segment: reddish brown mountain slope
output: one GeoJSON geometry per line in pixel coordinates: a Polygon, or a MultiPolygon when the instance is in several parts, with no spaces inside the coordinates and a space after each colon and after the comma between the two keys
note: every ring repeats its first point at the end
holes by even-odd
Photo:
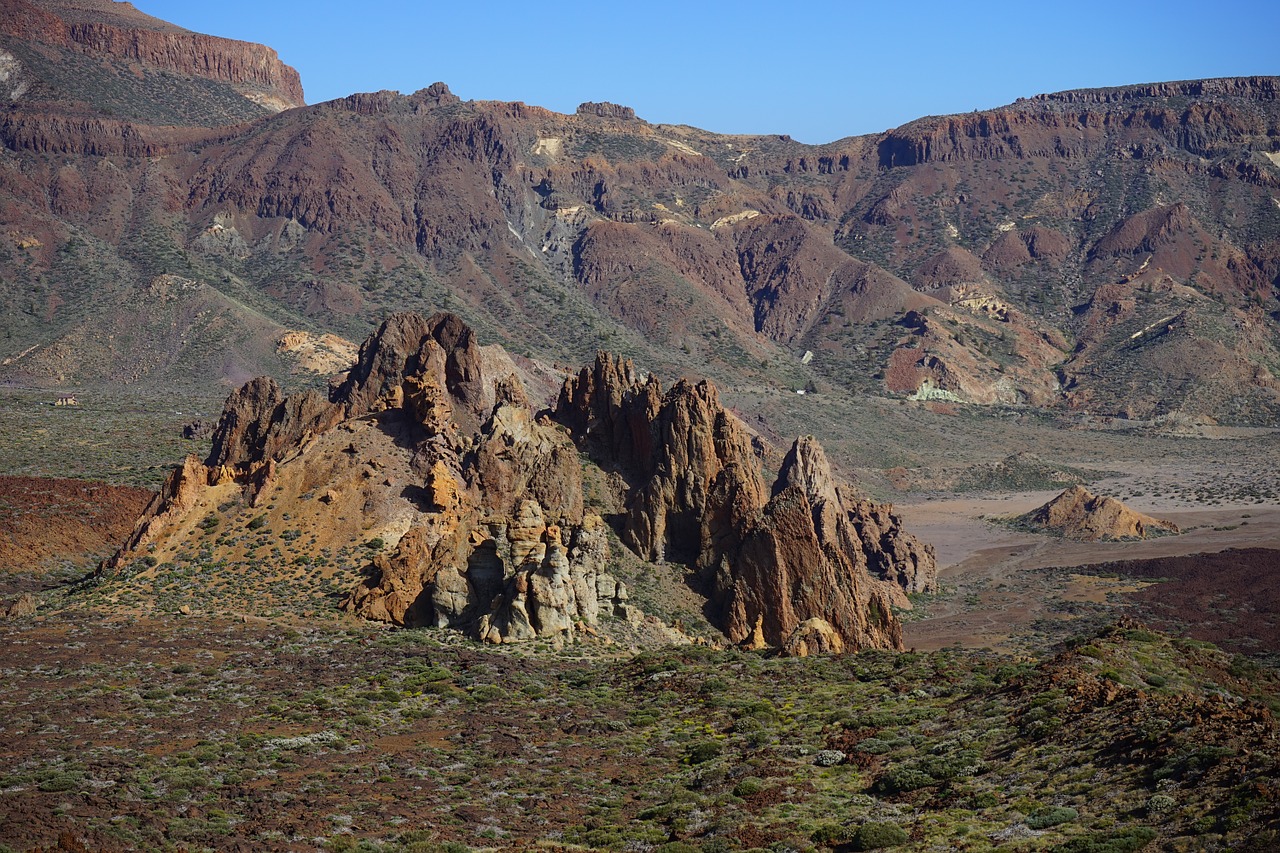
{"type": "Polygon", "coordinates": [[[107,116],[49,69],[5,117],[4,142],[15,156],[0,165],[0,220],[9,377],[47,383],[63,378],[45,355],[70,329],[107,322],[133,288],[165,272],[211,286],[235,301],[233,316],[265,315],[285,328],[311,324],[357,339],[387,309],[449,307],[524,353],[581,360],[597,348],[626,349],[657,368],[709,371],[733,382],[802,385],[819,377],[839,387],[986,404],[1060,406],[1143,417],[1184,414],[1230,422],[1259,422],[1279,414],[1276,281],[1280,274],[1280,117],[1274,77],[1237,78],[1061,93],[971,115],[924,119],[881,135],[807,147],[785,137],[727,136],[645,122],[623,106],[591,104],[569,116],[518,103],[460,102],[440,83],[407,96],[389,92],[363,94],[217,131],[199,128],[247,119],[219,100],[235,87],[263,86],[297,102],[290,78],[263,53],[207,42],[231,58],[204,63],[197,37],[139,23],[139,49],[124,57],[112,37],[71,36],[129,24],[101,19],[38,25],[57,9],[24,3],[10,9],[7,47],[22,65],[37,43],[66,52],[68,70],[87,57],[106,68],[167,62],[213,88],[187,91],[179,108],[118,76],[94,91],[132,103],[107,116]],[[1140,297],[1113,310],[1110,288],[1141,281],[1140,297]],[[1185,311],[1185,319],[1157,341],[1142,330],[1185,311]]]}
{"type": "MultiPolygon", "coordinates": [[[[31,574],[43,572],[61,563],[76,566],[82,571],[101,558],[103,552],[115,548],[127,535],[151,496],[146,490],[78,480],[23,477],[0,477],[0,574],[31,574]]],[[[4,593],[14,592],[6,582],[4,593]]]]}

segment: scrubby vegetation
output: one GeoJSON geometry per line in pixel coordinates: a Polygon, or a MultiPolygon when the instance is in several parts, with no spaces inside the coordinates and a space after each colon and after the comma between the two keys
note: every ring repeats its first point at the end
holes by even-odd
{"type": "Polygon", "coordinates": [[[0,631],[5,654],[0,702],[9,731],[0,783],[0,835],[21,850],[69,831],[96,845],[160,849],[284,848],[300,839],[326,850],[592,849],[597,850],[1137,850],[1146,847],[1216,849],[1275,844],[1280,808],[1274,713],[1280,706],[1280,676],[1255,664],[1245,673],[1227,653],[1135,626],[1113,628],[1038,661],[977,653],[886,653],[795,659],[693,646],[613,658],[607,647],[575,646],[538,656],[476,647],[440,630],[395,631],[201,620],[96,622],[55,616],[44,622],[6,623],[0,631]]]}

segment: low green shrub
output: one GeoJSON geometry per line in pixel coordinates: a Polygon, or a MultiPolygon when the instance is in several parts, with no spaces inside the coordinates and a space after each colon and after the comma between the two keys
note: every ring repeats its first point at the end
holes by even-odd
{"type": "Polygon", "coordinates": [[[1078,816],[1077,810],[1069,807],[1046,807],[1033,812],[1026,818],[1026,824],[1033,829],[1043,829],[1076,820],[1078,816]]]}
{"type": "Polygon", "coordinates": [[[712,741],[701,741],[692,745],[687,752],[685,758],[686,763],[694,765],[703,763],[717,757],[721,754],[722,748],[718,742],[712,741]]]}
{"type": "Polygon", "coordinates": [[[809,837],[815,843],[830,846],[834,846],[846,844],[853,839],[854,833],[852,829],[833,822],[822,823],[809,837]]]}
{"type": "Polygon", "coordinates": [[[1147,827],[1134,827],[1110,833],[1099,833],[1072,839],[1053,848],[1054,853],[1134,853],[1146,847],[1156,836],[1155,831],[1147,827]]]}
{"type": "Polygon", "coordinates": [[[889,770],[878,779],[875,786],[878,791],[888,794],[905,793],[938,784],[936,780],[926,772],[909,765],[899,765],[889,770]]]}
{"type": "Polygon", "coordinates": [[[896,824],[884,822],[866,822],[859,827],[853,839],[853,846],[855,850],[866,851],[895,847],[906,843],[909,839],[908,834],[896,824]]]}

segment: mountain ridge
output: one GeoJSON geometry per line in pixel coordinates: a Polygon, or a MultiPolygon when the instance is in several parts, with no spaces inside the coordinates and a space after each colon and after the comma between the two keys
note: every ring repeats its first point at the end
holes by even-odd
{"type": "MultiPolygon", "coordinates": [[[[487,336],[544,361],[582,362],[598,349],[622,350],[665,374],[706,373],[728,385],[831,389],[909,399],[1149,418],[1179,416],[1242,424],[1270,422],[1280,411],[1279,272],[1280,114],[1273,77],[1245,77],[1051,93],[973,114],[923,118],[886,132],[809,147],[784,136],[721,136],[685,126],[649,124],[621,105],[587,104],[570,116],[517,102],[461,101],[440,83],[411,94],[366,93],[230,124],[158,127],[104,115],[70,116],[20,107],[5,116],[4,267],[8,280],[4,379],[31,385],[75,381],[51,356],[120,312],[130,281],[146,287],[157,275],[180,275],[253,310],[252,318],[235,310],[199,347],[233,344],[235,368],[201,361],[189,337],[174,343],[172,359],[139,365],[137,382],[172,383],[195,372],[233,388],[249,373],[287,374],[288,364],[245,343],[269,328],[364,337],[375,318],[396,309],[455,310],[487,336]],[[46,154],[74,155],[56,168],[46,154]]],[[[117,364],[125,354],[106,347],[87,361],[117,364]]]]}

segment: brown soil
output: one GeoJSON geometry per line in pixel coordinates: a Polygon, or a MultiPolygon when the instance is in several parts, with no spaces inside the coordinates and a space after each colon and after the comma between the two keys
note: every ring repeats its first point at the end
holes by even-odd
{"type": "MultiPolygon", "coordinates": [[[[1049,491],[941,500],[899,505],[909,529],[937,548],[941,594],[921,602],[917,613],[904,623],[904,644],[924,651],[956,645],[992,648],[1015,653],[1042,650],[1047,643],[1082,629],[1081,619],[1112,618],[1120,607],[1139,605],[1157,617],[1162,611],[1145,602],[1166,601],[1162,608],[1173,613],[1202,593],[1163,583],[1136,591],[1132,581],[1093,576],[1084,567],[1119,561],[1162,561],[1237,549],[1254,549],[1276,554],[1280,543],[1280,506],[1243,504],[1234,507],[1185,509],[1170,501],[1140,501],[1140,510],[1157,510],[1184,531],[1181,535],[1131,542],[1081,542],[1011,530],[983,520],[1026,512],[1053,496],[1049,491]]],[[[1243,569],[1229,583],[1252,597],[1254,583],[1243,583],[1249,572],[1243,569]]],[[[1243,637],[1261,617],[1245,619],[1243,613],[1233,628],[1243,637]]],[[[1253,602],[1257,611],[1275,610],[1276,597],[1253,602]]],[[[1227,641],[1234,635],[1224,630],[1226,615],[1209,620],[1223,623],[1213,628],[1227,641]]],[[[1224,610],[1233,606],[1224,599],[1213,605],[1224,610]]],[[[1225,589],[1204,590],[1205,595],[1223,594],[1225,589]]],[[[1260,637],[1257,651],[1266,643],[1260,637]]]]}
{"type": "Polygon", "coordinates": [[[1184,634],[1240,652],[1280,654],[1280,549],[1249,548],[1154,559],[1121,561],[1086,567],[1082,571],[1162,581],[1125,594],[1134,602],[1141,618],[1159,628],[1175,634],[1184,634]]]}
{"type": "Polygon", "coordinates": [[[15,581],[14,575],[37,575],[69,563],[74,567],[87,567],[116,548],[130,532],[152,495],[149,490],[79,480],[8,476],[0,478],[0,595],[9,592],[8,584],[15,581]]]}
{"type": "Polygon", "coordinates": [[[216,838],[218,850],[316,850],[330,834],[426,830],[430,837],[446,837],[490,824],[516,826],[521,836],[498,843],[505,849],[530,849],[539,835],[584,822],[588,799],[561,789],[575,779],[631,780],[677,764],[679,755],[661,745],[614,768],[590,740],[625,727],[617,713],[584,707],[550,709],[529,701],[497,705],[473,718],[444,712],[469,699],[470,688],[426,680],[412,690],[396,679],[426,669],[428,658],[468,677],[482,674],[502,699],[572,675],[578,664],[543,657],[534,676],[523,658],[440,648],[429,639],[398,644],[367,628],[294,630],[259,621],[188,618],[82,620],[55,614],[42,621],[0,622],[0,647],[10,650],[3,666],[22,666],[24,679],[0,687],[0,706],[11,710],[0,751],[0,780],[10,773],[0,814],[0,839],[20,850],[67,834],[91,850],[156,849],[161,837],[171,844],[216,838]],[[526,767],[553,780],[535,800],[513,804],[492,793],[496,780],[526,767]],[[33,766],[76,768],[67,779],[21,775],[33,766]],[[86,687],[89,672],[111,673],[102,684],[86,687]],[[140,810],[136,796],[146,787],[147,805],[140,810]],[[130,814],[127,827],[110,819],[130,814]],[[75,702],[57,701],[74,692],[75,702]]]}

